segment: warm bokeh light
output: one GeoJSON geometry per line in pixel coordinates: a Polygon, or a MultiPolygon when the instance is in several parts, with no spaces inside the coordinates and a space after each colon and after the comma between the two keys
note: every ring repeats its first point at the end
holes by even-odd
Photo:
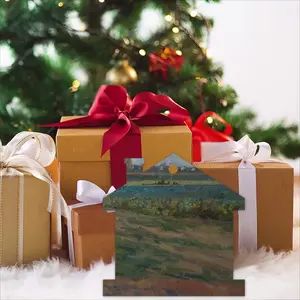
{"type": "Polygon", "coordinates": [[[145,56],[146,55],[146,51],[144,49],[140,49],[139,52],[139,53],[141,56],[145,56]]]}

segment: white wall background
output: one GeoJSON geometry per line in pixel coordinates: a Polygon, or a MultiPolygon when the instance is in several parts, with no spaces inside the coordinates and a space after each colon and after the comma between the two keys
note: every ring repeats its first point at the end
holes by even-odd
{"type": "MultiPolygon", "coordinates": [[[[284,119],[288,122],[295,122],[300,124],[300,94],[299,90],[300,80],[299,70],[300,66],[300,1],[296,0],[223,0],[222,4],[203,4],[203,1],[199,1],[199,9],[202,13],[212,16],[215,20],[215,26],[210,37],[210,52],[215,60],[223,63],[225,72],[224,81],[233,86],[238,92],[241,105],[254,108],[258,115],[258,121],[267,124],[275,120],[284,119]]],[[[295,169],[298,174],[300,161],[288,161],[295,169]]]]}

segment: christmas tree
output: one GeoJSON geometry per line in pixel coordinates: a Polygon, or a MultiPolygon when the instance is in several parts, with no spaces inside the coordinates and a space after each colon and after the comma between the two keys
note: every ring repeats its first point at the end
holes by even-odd
{"type": "MultiPolygon", "coordinates": [[[[59,120],[62,115],[86,115],[100,84],[119,84],[124,85],[132,97],[143,90],[168,95],[175,101],[188,109],[194,121],[203,111],[215,111],[233,126],[233,137],[237,140],[247,133],[255,142],[265,141],[270,144],[275,155],[280,154],[289,158],[300,157],[300,142],[297,136],[297,125],[288,125],[280,119],[267,127],[260,126],[256,121],[255,111],[247,109],[238,111],[233,110],[238,101],[238,95],[232,87],[222,82],[223,69],[209,56],[208,45],[209,35],[213,27],[213,20],[203,15],[197,8],[198,1],[188,0],[146,0],[142,1],[130,0],[123,1],[117,0],[2,0],[0,5],[0,134],[2,141],[6,142],[18,132],[26,130],[42,131],[35,124],[52,123],[59,120]],[[161,18],[160,26],[153,25],[156,29],[142,35],[138,34],[145,10],[153,9],[160,12],[161,18]]],[[[223,127],[217,120],[209,119],[207,124],[222,132],[223,127]]],[[[54,135],[54,130],[45,129],[47,133],[54,135]]],[[[220,2],[217,0],[206,0],[206,2],[220,2]]]]}

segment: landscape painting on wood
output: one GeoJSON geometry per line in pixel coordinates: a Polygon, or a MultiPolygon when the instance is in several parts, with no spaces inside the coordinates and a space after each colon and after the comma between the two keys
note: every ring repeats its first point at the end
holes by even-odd
{"type": "Polygon", "coordinates": [[[106,210],[116,210],[116,280],[104,280],[104,296],[111,296],[245,296],[244,281],[233,280],[233,263],[234,259],[233,244],[233,210],[244,209],[244,199],[176,155],[173,154],[143,173],[143,159],[127,159],[127,184],[108,196],[104,200],[104,206],[106,210]]]}

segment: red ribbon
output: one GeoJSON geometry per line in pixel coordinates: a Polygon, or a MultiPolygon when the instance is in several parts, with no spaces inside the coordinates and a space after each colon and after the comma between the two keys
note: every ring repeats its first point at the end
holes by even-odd
{"type": "Polygon", "coordinates": [[[126,183],[126,166],[124,160],[127,158],[142,158],[141,135],[140,130],[138,126],[159,126],[184,125],[186,120],[189,118],[189,113],[182,107],[173,101],[170,97],[163,95],[158,95],[148,92],[142,92],[135,96],[133,100],[130,99],[125,88],[121,86],[103,85],[99,89],[91,108],[87,116],[67,121],[44,125],[41,127],[71,128],[104,127],[111,127],[104,133],[101,157],[110,149],[111,162],[110,160],[111,168],[112,184],[115,188],[119,188],[126,183]],[[168,114],[162,114],[162,111],[168,111],[168,114]]]}
{"type": "Polygon", "coordinates": [[[218,115],[214,112],[209,111],[203,113],[197,120],[193,127],[191,119],[188,120],[187,123],[192,132],[193,142],[193,162],[201,162],[201,142],[224,142],[232,140],[231,133],[232,135],[232,129],[231,125],[218,115]],[[209,116],[216,120],[224,124],[225,125],[225,129],[222,133],[210,127],[205,125],[206,121],[209,116]]]}

